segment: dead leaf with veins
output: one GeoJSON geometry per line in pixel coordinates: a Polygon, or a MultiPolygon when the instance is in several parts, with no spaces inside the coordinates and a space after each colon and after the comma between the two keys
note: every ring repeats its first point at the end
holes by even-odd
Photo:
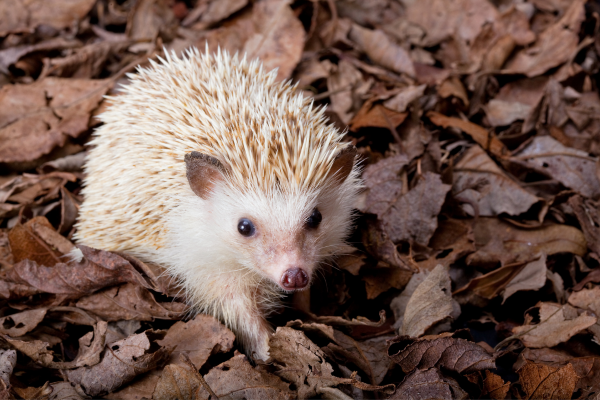
{"type": "Polygon", "coordinates": [[[526,347],[534,348],[551,347],[567,341],[576,334],[588,328],[597,322],[597,317],[587,313],[578,315],[576,310],[568,304],[563,306],[557,304],[547,303],[540,303],[526,315],[525,324],[512,329],[513,337],[521,340],[526,347]],[[533,323],[533,318],[532,314],[536,308],[539,313],[539,323],[533,323]]]}
{"type": "Polygon", "coordinates": [[[435,336],[427,336],[417,339],[400,336],[391,341],[388,350],[388,354],[402,369],[406,374],[417,368],[422,370],[435,367],[442,368],[463,374],[496,368],[494,357],[483,348],[477,344],[461,338],[451,337],[451,334],[443,334],[435,336]]]}
{"type": "Polygon", "coordinates": [[[437,324],[448,319],[456,319],[460,314],[460,307],[458,303],[452,299],[451,286],[451,282],[448,273],[448,269],[438,264],[416,288],[408,301],[404,312],[402,325],[399,330],[399,334],[411,337],[421,337],[428,329],[437,324]]]}
{"type": "Polygon", "coordinates": [[[528,361],[522,368],[516,372],[519,374],[521,386],[526,394],[526,399],[571,399],[577,383],[579,379],[572,365],[568,364],[561,368],[553,367],[528,361]]]}
{"type": "Polygon", "coordinates": [[[468,393],[461,389],[460,385],[453,379],[449,377],[443,376],[439,369],[435,368],[425,369],[417,369],[408,374],[389,398],[389,400],[416,399],[438,399],[442,400],[469,399],[468,393]]]}

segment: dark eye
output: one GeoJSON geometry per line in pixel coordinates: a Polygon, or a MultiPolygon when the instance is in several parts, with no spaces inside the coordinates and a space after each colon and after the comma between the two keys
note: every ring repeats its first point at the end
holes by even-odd
{"type": "Polygon", "coordinates": [[[255,227],[253,223],[248,219],[246,218],[241,218],[238,224],[238,230],[241,235],[247,237],[252,236],[255,232],[255,227]]]}
{"type": "Polygon", "coordinates": [[[316,207],[306,221],[306,224],[307,228],[315,229],[319,226],[322,220],[322,216],[318,209],[316,207]]]}

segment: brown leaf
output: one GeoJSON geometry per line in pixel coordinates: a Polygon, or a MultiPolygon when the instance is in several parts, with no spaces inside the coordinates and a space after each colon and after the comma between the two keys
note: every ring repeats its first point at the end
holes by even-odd
{"type": "Polygon", "coordinates": [[[7,49],[0,50],[0,71],[5,74],[10,74],[9,68],[17,62],[23,57],[31,53],[43,51],[60,50],[81,47],[81,42],[77,40],[68,40],[61,37],[47,40],[31,45],[24,45],[6,48],[7,49]]]}
{"type": "Polygon", "coordinates": [[[403,240],[413,241],[425,246],[437,228],[437,216],[445,200],[446,193],[450,190],[450,186],[442,183],[439,175],[429,172],[424,173],[422,177],[414,188],[402,195],[402,181],[396,176],[398,171],[402,168],[406,158],[401,156],[397,156],[393,159],[383,160],[376,164],[367,168],[365,172],[365,183],[370,189],[367,195],[366,207],[363,211],[377,214],[385,231],[391,240],[396,243],[403,240]]]}
{"type": "Polygon", "coordinates": [[[568,364],[561,368],[557,368],[531,362],[527,362],[522,368],[517,371],[519,375],[521,385],[527,396],[526,399],[571,399],[572,394],[579,379],[572,365],[568,364]]]}
{"type": "Polygon", "coordinates": [[[175,302],[170,304],[168,309],[161,304],[157,302],[151,292],[145,288],[135,284],[127,283],[123,285],[106,289],[94,294],[82,298],[77,301],[76,306],[83,309],[91,312],[107,321],[129,320],[152,321],[156,318],[163,319],[178,319],[182,317],[187,308],[184,304],[175,302]],[[173,304],[179,306],[173,311],[173,304]]]}
{"type": "Polygon", "coordinates": [[[542,76],[531,79],[523,79],[509,83],[501,88],[497,96],[493,99],[484,107],[488,121],[491,126],[499,126],[508,125],[517,120],[523,120],[527,119],[541,100],[544,94],[546,85],[548,81],[548,77],[542,76]]]}
{"type": "MultiPolygon", "coordinates": [[[[388,37],[386,33],[380,30],[372,30],[364,28],[357,24],[353,24],[349,34],[350,39],[356,43],[368,56],[372,60],[382,66],[398,73],[404,73],[412,77],[416,75],[413,63],[408,52],[396,44],[388,37]]],[[[405,110],[398,110],[397,111],[402,112],[405,110]]]]}
{"type": "Polygon", "coordinates": [[[348,61],[341,59],[337,67],[330,75],[327,80],[327,86],[330,93],[331,108],[339,117],[344,123],[348,123],[354,115],[354,111],[357,105],[357,97],[368,90],[364,83],[362,74],[348,61]]]}
{"type": "MultiPolygon", "coordinates": [[[[80,245],[79,247],[85,257],[82,263],[72,262],[68,263],[59,263],[51,267],[47,267],[30,260],[25,260],[15,264],[14,268],[5,272],[0,283],[10,283],[27,286],[41,292],[65,295],[71,298],[78,298],[105,287],[121,283],[130,282],[150,289],[150,286],[128,261],[115,254],[93,249],[80,245]]],[[[18,296],[19,292],[9,292],[11,298],[18,296]]],[[[4,291],[0,290],[0,293],[4,295],[4,291]]]]}
{"type": "Polygon", "coordinates": [[[428,274],[428,275],[416,288],[410,297],[404,310],[402,326],[399,330],[399,335],[406,335],[410,337],[420,337],[430,328],[436,324],[450,318],[456,319],[460,314],[460,306],[452,299],[451,288],[451,282],[449,277],[447,268],[439,265],[428,274]]]}
{"type": "Polygon", "coordinates": [[[406,374],[417,368],[422,370],[434,367],[442,368],[463,374],[496,368],[494,357],[487,353],[485,349],[477,344],[466,340],[442,334],[437,337],[424,337],[416,340],[406,337],[399,337],[390,342],[388,349],[388,354],[402,369],[406,374]]]}
{"type": "Polygon", "coordinates": [[[504,264],[529,262],[539,253],[550,255],[565,252],[583,256],[586,252],[586,241],[582,232],[571,226],[555,224],[549,224],[540,228],[530,229],[522,229],[503,221],[493,218],[480,218],[475,224],[474,229],[477,251],[467,257],[467,263],[473,265],[494,266],[499,263],[504,264]]]}
{"type": "Polygon", "coordinates": [[[198,2],[195,7],[183,21],[182,26],[188,26],[199,20],[194,26],[195,29],[200,29],[204,27],[220,21],[228,17],[232,14],[246,6],[249,0],[211,0],[207,2],[198,2]]]}
{"type": "Polygon", "coordinates": [[[503,302],[510,296],[518,291],[529,290],[537,290],[541,288],[545,285],[548,271],[546,265],[546,255],[542,253],[537,259],[526,264],[520,271],[506,286],[503,295],[503,302]]]}
{"type": "Polygon", "coordinates": [[[0,318],[0,333],[4,335],[8,335],[12,337],[19,337],[36,328],[46,315],[47,309],[43,308],[24,311],[3,317],[0,318]]]}
{"type": "Polygon", "coordinates": [[[181,364],[181,353],[185,353],[197,367],[201,367],[207,361],[209,356],[220,352],[225,353],[231,351],[235,338],[232,332],[212,316],[202,314],[198,314],[194,318],[187,322],[179,321],[174,324],[167,332],[164,338],[156,342],[160,345],[168,348],[172,347],[176,349],[172,352],[171,363],[181,364]]]}
{"type": "Polygon", "coordinates": [[[456,165],[454,171],[453,192],[456,198],[470,200],[463,205],[463,209],[471,215],[488,216],[495,216],[505,213],[511,215],[519,215],[526,212],[535,204],[542,200],[521,187],[518,183],[508,177],[487,154],[482,148],[476,145],[466,151],[462,158],[456,165]],[[473,210],[473,204],[477,204],[477,210],[473,210]]]}
{"type": "Polygon", "coordinates": [[[406,12],[406,18],[413,23],[418,25],[424,29],[426,35],[419,39],[418,44],[424,47],[430,47],[436,45],[454,35],[465,41],[472,41],[479,33],[484,24],[495,21],[498,16],[498,12],[491,2],[487,1],[469,0],[448,1],[442,0],[421,0],[411,3],[406,12]]]}
{"type": "MultiPolygon", "coordinates": [[[[74,385],[69,382],[55,382],[50,385],[49,388],[53,392],[49,394],[48,400],[83,400],[84,396],[79,392],[77,390],[74,385]]],[[[37,396],[32,397],[36,398],[37,396]]]]}
{"type": "Polygon", "coordinates": [[[405,112],[410,104],[423,96],[427,85],[422,85],[418,86],[411,86],[404,88],[397,94],[387,100],[383,102],[383,105],[388,108],[397,112],[401,113],[405,112]]]}
{"type": "Polygon", "coordinates": [[[365,283],[365,287],[367,299],[375,299],[381,294],[392,288],[401,289],[406,285],[412,274],[412,272],[397,267],[389,266],[384,263],[380,263],[376,268],[370,268],[362,274],[361,278],[365,283]]]}
{"type": "Polygon", "coordinates": [[[465,391],[461,389],[457,382],[453,379],[448,377],[444,377],[436,367],[424,370],[417,369],[406,376],[393,395],[389,397],[390,400],[413,399],[442,399],[446,400],[463,399],[468,399],[469,397],[465,391]]]}
{"type": "MultiPolygon", "coordinates": [[[[294,394],[289,388],[289,384],[284,382],[278,377],[266,371],[253,368],[245,355],[239,353],[227,361],[213,368],[204,377],[206,382],[219,398],[225,398],[228,394],[234,398],[259,399],[273,399],[275,400],[296,398],[294,394]]],[[[198,392],[198,398],[208,398],[208,394],[204,388],[200,388],[198,392]]]]}
{"type": "Polygon", "coordinates": [[[433,124],[440,126],[444,128],[451,127],[457,128],[470,135],[481,147],[495,156],[501,158],[505,157],[508,153],[508,151],[503,143],[492,133],[480,126],[468,121],[452,117],[448,117],[433,111],[429,111],[427,116],[433,124]]]}
{"type": "Polygon", "coordinates": [[[597,322],[597,317],[591,315],[586,313],[578,316],[572,307],[568,305],[561,306],[553,303],[540,303],[535,307],[539,309],[539,323],[533,323],[533,317],[529,314],[526,315],[525,325],[513,328],[513,334],[518,336],[525,346],[532,348],[552,347],[569,340],[572,336],[593,325],[597,322]]]}
{"type": "Polygon", "coordinates": [[[175,16],[170,6],[170,2],[166,0],[141,0],[136,3],[128,19],[127,32],[128,37],[135,40],[154,40],[161,31],[163,32],[176,29],[175,22],[175,16]]]}
{"type": "Polygon", "coordinates": [[[335,386],[337,383],[332,375],[333,369],[331,365],[325,360],[325,356],[322,351],[301,332],[287,327],[278,327],[270,340],[270,361],[281,369],[276,374],[287,381],[295,384],[299,398],[308,398],[316,396],[320,388],[335,386]]]}
{"type": "Polygon", "coordinates": [[[155,368],[169,357],[171,350],[155,345],[155,341],[163,336],[153,331],[148,331],[128,337],[125,339],[111,344],[105,351],[103,359],[93,367],[84,367],[64,372],[70,382],[81,385],[86,394],[93,397],[113,391],[139,375],[155,368]]]}
{"type": "Polygon", "coordinates": [[[530,77],[538,76],[552,68],[562,64],[574,56],[579,40],[578,33],[585,14],[584,5],[586,0],[574,0],[566,11],[562,18],[539,35],[538,39],[533,46],[522,50],[510,61],[506,67],[506,72],[511,73],[522,73],[530,77]]]}
{"type": "Polygon", "coordinates": [[[408,115],[406,112],[399,113],[389,109],[379,104],[372,105],[374,104],[372,102],[366,101],[349,123],[350,129],[355,132],[364,127],[376,127],[388,129],[391,127],[395,128],[399,125],[403,123],[408,115]]]}
{"type": "Polygon", "coordinates": [[[34,225],[38,226],[44,226],[53,232],[53,228],[45,217],[36,217],[23,225],[19,224],[9,231],[8,237],[15,262],[19,263],[24,260],[28,260],[47,266],[53,266],[61,261],[62,254],[39,237],[33,228],[34,225]]]}
{"type": "Polygon", "coordinates": [[[510,382],[505,383],[501,377],[487,370],[485,372],[485,378],[483,381],[483,388],[480,398],[488,398],[496,400],[504,400],[506,397],[510,388],[510,382]]]}
{"type": "Polygon", "coordinates": [[[559,142],[551,137],[547,136],[536,136],[528,146],[513,156],[519,160],[522,160],[524,164],[541,172],[560,182],[565,186],[574,190],[586,197],[595,198],[600,195],[600,182],[596,174],[596,165],[597,159],[589,157],[586,152],[564,146],[559,142]]]}
{"type": "MultiPolygon", "coordinates": [[[[170,364],[165,367],[162,372],[151,395],[153,400],[190,400],[198,398],[197,394],[201,384],[195,374],[187,367],[179,365],[170,364]]],[[[122,398],[118,396],[116,398],[122,398]]]]}
{"type": "Polygon", "coordinates": [[[5,36],[9,33],[20,33],[32,31],[40,25],[49,25],[57,29],[69,27],[76,21],[80,20],[88,13],[95,3],[95,0],[76,0],[72,1],[54,0],[37,0],[31,1],[19,0],[8,2],[0,2],[0,13],[3,17],[0,23],[0,36],[5,36]]]}
{"type": "Polygon", "coordinates": [[[312,337],[316,335],[321,341],[326,340],[329,342],[326,346],[322,345],[321,348],[326,355],[340,365],[347,365],[351,363],[355,365],[359,368],[368,376],[371,383],[376,385],[381,383],[393,363],[386,355],[388,337],[384,336],[362,341],[356,341],[351,337],[339,331],[334,329],[330,326],[318,323],[304,323],[299,320],[287,322],[286,326],[303,330],[308,336],[312,337]]]}
{"type": "Polygon", "coordinates": [[[439,221],[437,229],[430,241],[429,246],[436,252],[426,260],[418,262],[419,269],[430,271],[439,264],[448,267],[453,264],[458,260],[475,251],[474,237],[473,233],[472,224],[464,220],[452,219],[448,219],[439,221]]]}
{"type": "Polygon", "coordinates": [[[113,85],[113,80],[87,80],[52,78],[46,78],[28,85],[5,85],[0,90],[0,103],[5,104],[0,110],[0,162],[16,162],[31,161],[51,152],[55,147],[63,145],[68,137],[77,138],[80,134],[88,129],[90,114],[98,105],[106,93],[113,85]]]}

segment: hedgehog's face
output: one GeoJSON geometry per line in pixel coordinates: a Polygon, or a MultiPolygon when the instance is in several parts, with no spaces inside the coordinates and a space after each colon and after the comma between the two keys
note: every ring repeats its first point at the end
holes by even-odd
{"type": "Polygon", "coordinates": [[[354,191],[352,183],[345,186],[344,182],[352,169],[353,162],[341,180],[337,174],[318,189],[302,190],[296,192],[273,190],[267,193],[261,190],[240,189],[224,179],[218,162],[210,157],[192,153],[186,160],[190,185],[196,194],[206,200],[209,208],[210,225],[218,227],[220,242],[229,244],[228,255],[236,259],[236,264],[249,268],[275,283],[284,291],[300,290],[309,286],[315,270],[321,262],[333,254],[342,245],[350,224],[354,191]]]}

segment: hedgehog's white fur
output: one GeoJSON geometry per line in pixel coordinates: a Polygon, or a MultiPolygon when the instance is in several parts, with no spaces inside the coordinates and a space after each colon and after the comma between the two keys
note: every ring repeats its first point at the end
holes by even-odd
{"type": "Polygon", "coordinates": [[[276,83],[276,71],[264,72],[259,61],[249,62],[223,52],[201,54],[194,48],[182,60],[172,54],[147,69],[139,68],[121,95],[110,98],[111,104],[101,118],[104,123],[95,133],[87,161],[83,203],[75,237],[78,242],[97,248],[127,252],[142,259],[160,263],[178,280],[196,311],[214,314],[232,328],[248,351],[263,359],[267,358],[269,327],[263,316],[279,299],[281,291],[276,283],[289,265],[302,265],[311,275],[316,265],[337,252],[349,230],[352,206],[359,187],[358,169],[355,165],[347,179],[340,183],[329,174],[335,158],[347,145],[341,141],[343,134],[327,122],[323,109],[316,108],[288,82],[276,83]],[[195,195],[187,180],[184,156],[193,151],[208,154],[229,167],[226,176],[215,184],[208,200],[195,195]],[[259,239],[249,240],[237,233],[237,223],[241,217],[251,218],[260,232],[259,239]],[[318,230],[307,232],[304,223],[316,206],[324,218],[318,230]]]}

